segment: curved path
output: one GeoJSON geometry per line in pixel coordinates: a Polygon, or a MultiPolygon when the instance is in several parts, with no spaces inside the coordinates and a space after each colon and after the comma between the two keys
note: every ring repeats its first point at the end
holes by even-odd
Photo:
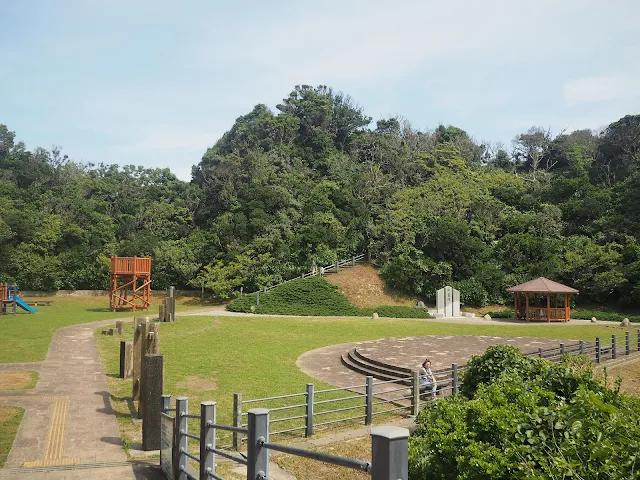
{"type": "Polygon", "coordinates": [[[354,348],[370,358],[394,365],[417,369],[427,356],[431,359],[434,370],[448,368],[454,363],[461,365],[467,363],[471,356],[483,353],[490,346],[496,344],[509,344],[520,348],[524,353],[558,346],[560,341],[555,339],[527,337],[465,336],[421,336],[417,337],[391,338],[370,341],[354,342],[324,347],[306,352],[299,357],[296,363],[301,370],[313,377],[339,387],[363,384],[362,375],[344,366],[341,362],[341,355],[354,348]]]}
{"type": "MultiPolygon", "coordinates": [[[[34,370],[40,372],[40,378],[35,389],[22,391],[0,392],[0,404],[21,406],[26,409],[24,416],[4,469],[0,469],[0,477],[39,479],[78,479],[95,478],[108,479],[161,478],[153,467],[133,465],[127,461],[115,415],[110,404],[110,398],[105,375],[93,335],[98,327],[114,324],[115,319],[65,327],[56,331],[45,361],[28,364],[1,364],[0,370],[34,370]]],[[[132,317],[118,320],[132,321],[132,317]]]]}

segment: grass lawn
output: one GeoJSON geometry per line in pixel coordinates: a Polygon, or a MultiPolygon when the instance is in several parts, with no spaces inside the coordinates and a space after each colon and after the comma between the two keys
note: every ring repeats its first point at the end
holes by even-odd
{"type": "MultiPolygon", "coordinates": [[[[45,359],[54,333],[57,329],[71,325],[107,319],[132,316],[132,312],[110,312],[108,307],[109,303],[108,296],[89,297],[55,297],[44,299],[38,298],[38,300],[52,300],[51,306],[37,306],[38,312],[31,314],[21,311],[15,315],[0,315],[0,344],[4,348],[0,348],[0,363],[16,363],[41,361],[45,359]]],[[[178,300],[176,309],[195,308],[199,305],[186,305],[178,300]]],[[[157,303],[152,303],[150,314],[157,314],[159,299],[152,299],[157,303]]],[[[145,311],[135,315],[146,315],[145,311]]]]}
{"type": "MultiPolygon", "coordinates": [[[[232,423],[233,392],[241,392],[245,399],[304,392],[306,383],[315,383],[317,389],[332,387],[308,376],[297,368],[296,361],[301,354],[309,350],[333,344],[390,337],[400,337],[424,335],[472,335],[527,336],[552,338],[593,340],[597,336],[606,337],[624,330],[617,327],[601,325],[472,325],[424,322],[405,320],[354,318],[317,318],[205,317],[181,317],[176,323],[160,323],[161,351],[165,356],[165,376],[164,393],[189,397],[191,413],[199,411],[199,402],[207,400],[217,401],[219,423],[232,423]]],[[[108,378],[113,405],[118,413],[125,444],[139,440],[139,426],[130,421],[131,381],[118,379],[120,337],[96,335],[97,343],[108,378]]],[[[125,338],[132,339],[132,325],[126,325],[125,338]]]]}
{"type": "Polygon", "coordinates": [[[18,429],[24,413],[24,409],[18,407],[6,406],[0,406],[0,468],[4,466],[9,453],[12,447],[14,439],[18,429]]]}
{"type": "Polygon", "coordinates": [[[8,370],[6,371],[0,371],[0,391],[13,390],[23,390],[30,389],[35,387],[39,378],[39,373],[32,371],[14,371],[8,370]]]}

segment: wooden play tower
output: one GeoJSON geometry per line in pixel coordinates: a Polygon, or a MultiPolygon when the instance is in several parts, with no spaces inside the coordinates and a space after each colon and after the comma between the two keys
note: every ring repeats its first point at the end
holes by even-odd
{"type": "Polygon", "coordinates": [[[111,270],[110,311],[130,310],[134,311],[149,310],[151,294],[151,257],[121,257],[111,256],[111,270]]]}

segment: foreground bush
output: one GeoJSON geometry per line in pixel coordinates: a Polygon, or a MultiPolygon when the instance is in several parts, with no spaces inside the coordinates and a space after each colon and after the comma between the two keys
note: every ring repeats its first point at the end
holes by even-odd
{"type": "Polygon", "coordinates": [[[429,405],[417,418],[418,428],[410,439],[409,452],[410,479],[569,479],[623,479],[638,478],[640,438],[640,401],[603,384],[594,378],[590,362],[583,358],[568,359],[562,364],[553,364],[545,360],[525,357],[513,347],[491,346],[484,355],[473,359],[463,381],[464,395],[447,398],[429,405]]]}
{"type": "Polygon", "coordinates": [[[268,292],[260,293],[258,305],[256,302],[256,295],[252,294],[237,298],[227,306],[227,310],[239,312],[252,312],[260,314],[321,316],[370,316],[376,311],[381,317],[404,318],[431,318],[426,309],[402,306],[383,306],[371,308],[360,308],[353,306],[341,292],[337,286],[330,283],[321,277],[309,277],[304,279],[297,279],[286,283],[268,292]]]}

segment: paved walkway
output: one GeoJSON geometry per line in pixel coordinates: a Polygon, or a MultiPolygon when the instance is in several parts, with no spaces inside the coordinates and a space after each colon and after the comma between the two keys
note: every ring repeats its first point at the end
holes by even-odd
{"type": "Polygon", "coordinates": [[[0,365],[1,370],[34,370],[40,372],[40,379],[35,389],[23,391],[0,392],[0,405],[17,405],[25,408],[25,414],[4,469],[0,470],[0,476],[35,479],[80,479],[93,478],[110,479],[163,478],[155,475],[157,470],[147,465],[133,465],[127,462],[115,416],[110,404],[106,378],[93,335],[95,329],[115,323],[113,319],[87,324],[68,326],[55,332],[46,361],[29,364],[10,364],[0,365]]]}

